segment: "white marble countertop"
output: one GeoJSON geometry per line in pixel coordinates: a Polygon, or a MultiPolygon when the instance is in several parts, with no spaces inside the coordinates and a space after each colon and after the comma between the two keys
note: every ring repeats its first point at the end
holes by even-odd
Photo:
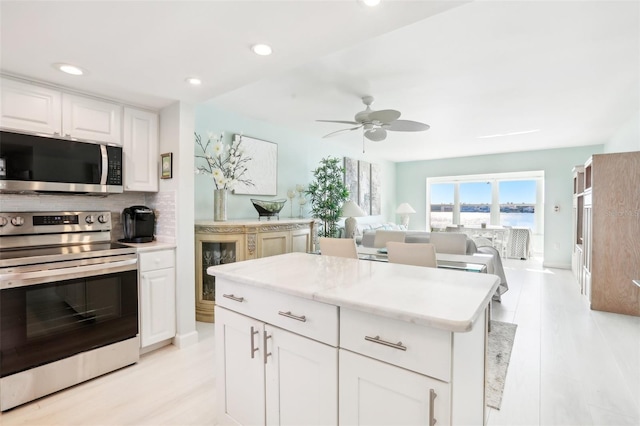
{"type": "Polygon", "coordinates": [[[282,217],[278,219],[274,217],[270,219],[264,218],[261,220],[255,218],[243,219],[237,219],[224,221],[202,220],[196,220],[194,224],[197,226],[236,226],[240,225],[249,226],[254,226],[276,224],[289,224],[293,223],[300,224],[305,224],[316,220],[312,218],[290,218],[282,217]]]}
{"type": "Polygon", "coordinates": [[[137,252],[141,252],[154,251],[166,249],[172,249],[176,248],[176,245],[172,243],[161,242],[155,241],[145,243],[128,243],[120,242],[127,246],[136,248],[137,252]]]}
{"type": "Polygon", "coordinates": [[[211,275],[225,278],[241,283],[382,316],[455,332],[469,331],[475,321],[487,306],[500,281],[498,276],[415,266],[300,253],[290,253],[282,255],[209,267],[206,271],[211,275]]]}

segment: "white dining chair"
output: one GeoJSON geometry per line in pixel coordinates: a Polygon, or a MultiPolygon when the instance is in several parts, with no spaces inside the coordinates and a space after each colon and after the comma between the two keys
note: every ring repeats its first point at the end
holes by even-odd
{"type": "Polygon", "coordinates": [[[319,238],[320,250],[321,255],[325,255],[343,257],[358,259],[357,247],[354,238],[332,238],[322,237],[319,238]]]}
{"type": "Polygon", "coordinates": [[[433,267],[437,267],[436,254],[436,250],[434,245],[430,243],[414,243],[392,242],[388,242],[387,247],[388,259],[390,263],[397,263],[418,266],[433,267]]]}
{"type": "Polygon", "coordinates": [[[374,245],[375,248],[382,248],[386,247],[387,243],[392,241],[399,242],[404,242],[406,233],[406,231],[381,230],[380,230],[376,230],[375,234],[374,245]]]}
{"type": "Polygon", "coordinates": [[[438,253],[459,254],[463,255],[466,254],[467,248],[467,236],[463,233],[457,233],[447,232],[441,233],[433,232],[430,233],[429,242],[434,245],[438,253]]]}

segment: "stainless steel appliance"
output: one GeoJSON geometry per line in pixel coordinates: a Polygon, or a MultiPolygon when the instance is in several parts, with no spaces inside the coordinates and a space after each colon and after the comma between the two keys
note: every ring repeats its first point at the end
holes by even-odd
{"type": "Polygon", "coordinates": [[[139,358],[137,256],[135,249],[111,241],[111,221],[109,212],[38,212],[34,213],[0,213],[0,407],[2,411],[136,362],[139,358]]]}
{"type": "Polygon", "coordinates": [[[154,241],[155,223],[155,215],[152,209],[145,206],[132,206],[124,209],[122,215],[122,219],[124,231],[124,237],[123,242],[136,243],[142,243],[154,241]]]}
{"type": "Polygon", "coordinates": [[[123,193],[122,166],[123,160],[121,147],[103,145],[2,131],[0,137],[0,192],[10,193],[15,192],[60,192],[83,193],[123,193]]]}

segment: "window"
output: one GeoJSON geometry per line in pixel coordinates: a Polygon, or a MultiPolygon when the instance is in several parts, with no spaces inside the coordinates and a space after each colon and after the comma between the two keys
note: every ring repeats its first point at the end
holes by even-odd
{"type": "Polygon", "coordinates": [[[515,180],[513,181],[503,181],[499,182],[500,216],[500,225],[505,226],[527,227],[531,229],[535,229],[536,193],[536,186],[537,182],[534,180],[515,180]]]}
{"type": "Polygon", "coordinates": [[[543,195],[544,171],[534,171],[532,172],[521,172],[427,178],[427,197],[429,208],[427,215],[427,223],[430,223],[432,229],[444,229],[449,225],[479,226],[484,223],[495,226],[513,226],[530,228],[535,234],[542,234],[543,195]]]}
{"type": "Polygon", "coordinates": [[[444,229],[449,224],[453,223],[454,190],[454,183],[444,183],[442,184],[434,184],[430,186],[431,206],[430,204],[431,218],[430,223],[432,229],[444,229]]]}

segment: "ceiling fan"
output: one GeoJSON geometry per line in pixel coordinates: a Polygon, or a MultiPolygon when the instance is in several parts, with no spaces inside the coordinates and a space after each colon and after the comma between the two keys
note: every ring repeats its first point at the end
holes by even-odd
{"type": "Polygon", "coordinates": [[[361,99],[366,106],[366,109],[356,114],[353,121],[329,120],[317,120],[315,121],[355,125],[355,127],[337,130],[322,137],[325,138],[335,136],[347,132],[363,128],[363,136],[372,141],[377,142],[386,139],[387,135],[387,131],[407,131],[409,132],[429,130],[430,126],[424,123],[408,120],[397,120],[401,115],[400,111],[390,109],[386,110],[374,111],[370,107],[374,100],[373,96],[366,96],[361,99]]]}

